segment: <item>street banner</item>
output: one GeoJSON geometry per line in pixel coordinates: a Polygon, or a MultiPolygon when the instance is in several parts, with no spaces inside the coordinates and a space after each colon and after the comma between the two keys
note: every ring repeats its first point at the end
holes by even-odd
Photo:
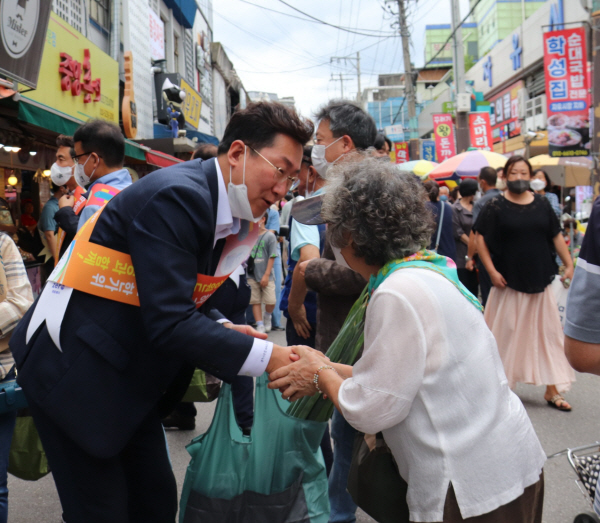
{"type": "Polygon", "coordinates": [[[427,161],[436,162],[436,157],[435,142],[432,140],[422,140],[421,145],[421,153],[420,158],[427,161]]]}
{"type": "Polygon", "coordinates": [[[149,14],[150,42],[151,60],[161,60],[165,59],[165,50],[164,23],[159,16],[155,13],[153,9],[149,8],[148,10],[149,14]]]}
{"type": "Polygon", "coordinates": [[[549,148],[550,157],[559,157],[586,156],[590,154],[589,109],[586,38],[584,27],[568,29],[544,33],[544,67],[546,72],[547,120],[549,148]]]}
{"type": "Polygon", "coordinates": [[[472,147],[479,149],[490,151],[492,150],[492,133],[490,121],[490,114],[487,112],[475,112],[469,114],[470,142],[472,147]]]}
{"type": "Polygon", "coordinates": [[[400,164],[405,163],[409,161],[409,155],[408,142],[394,142],[395,158],[395,163],[400,164]]]}
{"type": "Polygon", "coordinates": [[[435,139],[435,145],[437,161],[441,162],[456,155],[456,148],[454,132],[454,126],[452,116],[448,114],[434,114],[433,119],[435,139]]]}
{"type": "Polygon", "coordinates": [[[0,74],[34,89],[37,88],[38,77],[45,43],[47,39],[47,32],[52,0],[1,0],[0,5],[0,74]]]}

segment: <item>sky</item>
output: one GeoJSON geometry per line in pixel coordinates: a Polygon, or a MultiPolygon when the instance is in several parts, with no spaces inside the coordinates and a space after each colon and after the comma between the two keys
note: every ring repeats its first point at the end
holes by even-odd
{"type": "MultiPolygon", "coordinates": [[[[332,57],[356,56],[356,51],[360,52],[361,88],[377,86],[377,74],[404,72],[401,39],[398,35],[397,15],[384,10],[386,0],[213,0],[213,39],[223,45],[247,91],[275,92],[279,97],[294,96],[297,110],[305,116],[312,117],[319,107],[330,99],[341,97],[341,72],[345,98],[355,99],[358,90],[355,60],[332,62],[332,57]],[[294,10],[290,6],[330,24],[347,28],[362,34],[357,34],[309,21],[306,16],[294,10]]],[[[411,37],[411,60],[418,68],[424,64],[425,25],[450,23],[450,0],[408,0],[408,18],[411,37]]],[[[460,0],[461,20],[469,13],[468,0],[460,0]]],[[[390,2],[387,7],[397,14],[397,2],[390,2]]]]}

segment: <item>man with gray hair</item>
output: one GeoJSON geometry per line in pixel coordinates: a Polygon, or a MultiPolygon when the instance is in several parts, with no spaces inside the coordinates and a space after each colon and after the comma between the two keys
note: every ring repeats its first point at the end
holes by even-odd
{"type": "MultiPolygon", "coordinates": [[[[310,329],[302,306],[307,287],[317,292],[317,318],[315,348],[325,353],[339,332],[350,309],[366,285],[364,278],[357,273],[336,263],[329,241],[326,237],[320,246],[321,258],[315,248],[314,256],[304,259],[297,265],[291,291],[288,312],[298,334],[306,339],[310,329]]],[[[354,102],[345,100],[332,100],[316,114],[318,125],[311,156],[313,165],[320,177],[326,180],[329,165],[339,162],[351,161],[351,153],[374,146],[377,132],[374,120],[354,102]]],[[[334,443],[333,467],[329,476],[329,495],[331,507],[330,522],[355,522],[356,506],[346,489],[355,431],[336,410],[333,417],[331,432],[334,443]]]]}

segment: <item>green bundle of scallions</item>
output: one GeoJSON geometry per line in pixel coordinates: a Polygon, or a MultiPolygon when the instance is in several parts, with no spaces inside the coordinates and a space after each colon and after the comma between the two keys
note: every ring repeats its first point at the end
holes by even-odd
{"type": "MultiPolygon", "coordinates": [[[[366,310],[368,299],[368,285],[365,288],[351,309],[338,335],[331,345],[326,354],[332,362],[353,365],[364,343],[364,330],[366,310]]],[[[322,394],[316,394],[312,396],[307,396],[291,404],[287,411],[288,414],[298,418],[324,422],[329,420],[333,414],[334,404],[328,399],[324,399],[322,394]]]]}

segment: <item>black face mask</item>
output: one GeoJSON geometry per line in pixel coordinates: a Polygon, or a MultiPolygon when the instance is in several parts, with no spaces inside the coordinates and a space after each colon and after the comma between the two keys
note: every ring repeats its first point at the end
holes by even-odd
{"type": "Polygon", "coordinates": [[[517,194],[521,194],[530,188],[529,180],[518,179],[520,180],[508,181],[506,183],[507,187],[510,192],[517,194]]]}

